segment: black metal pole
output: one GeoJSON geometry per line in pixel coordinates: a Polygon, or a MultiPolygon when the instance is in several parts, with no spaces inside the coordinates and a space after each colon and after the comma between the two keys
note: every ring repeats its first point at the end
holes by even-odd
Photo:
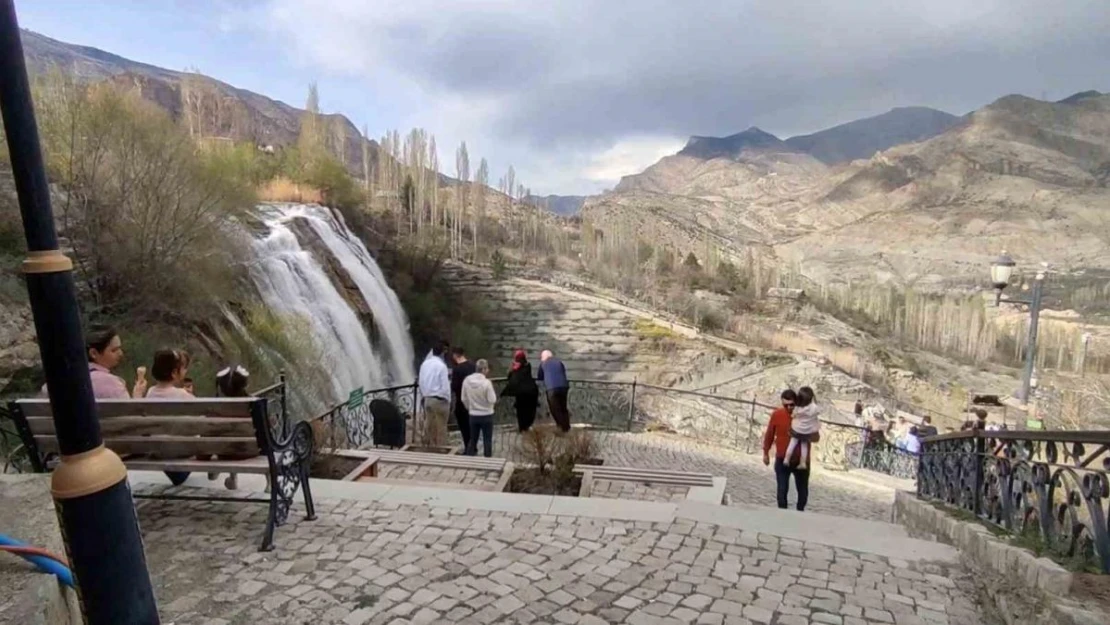
{"type": "Polygon", "coordinates": [[[29,254],[23,264],[59,446],[62,458],[52,477],[52,491],[68,556],[77,584],[83,614],[88,625],[157,625],[159,620],[143,550],[142,540],[124,465],[118,456],[102,444],[80,321],[80,312],[72,272],[72,262],[59,250],[23,52],[13,0],[0,0],[0,103],[29,254]]]}
{"type": "Polygon", "coordinates": [[[1032,379],[1036,358],[1036,345],[1038,334],[1039,317],[1042,300],[1044,273],[1038,273],[1035,278],[1030,303],[1030,324],[1027,345],[1026,359],[1023,372],[1022,385],[1019,399],[1023,405],[1027,405],[1031,393],[1032,379]]]}

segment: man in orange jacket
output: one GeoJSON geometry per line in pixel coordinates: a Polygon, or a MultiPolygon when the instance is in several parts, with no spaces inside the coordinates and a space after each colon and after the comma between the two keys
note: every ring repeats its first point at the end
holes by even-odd
{"type": "MultiPolygon", "coordinates": [[[[775,409],[770,418],[763,439],[763,461],[766,466],[771,464],[770,451],[773,446],[775,450],[774,468],[777,482],[777,503],[779,508],[784,509],[788,508],[789,480],[792,474],[798,494],[796,508],[800,511],[804,511],[808,498],[809,469],[798,469],[799,455],[797,450],[792,458],[787,461],[786,454],[790,439],[791,422],[796,396],[794,390],[788,389],[781,393],[782,407],[775,409]]],[[[817,442],[820,435],[810,441],[817,442]]]]}

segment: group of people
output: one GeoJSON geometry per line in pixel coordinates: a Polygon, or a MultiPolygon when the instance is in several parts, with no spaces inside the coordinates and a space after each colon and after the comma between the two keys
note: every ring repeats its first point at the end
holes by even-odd
{"type": "MultiPolygon", "coordinates": [[[[490,367],[486,359],[470,360],[464,348],[457,346],[451,349],[447,341],[441,341],[433,347],[421,365],[418,380],[424,417],[422,434],[425,446],[442,446],[446,444],[448,416],[453,414],[463,440],[465,455],[477,455],[478,438],[482,441],[484,457],[491,457],[495,407],[499,397],[489,377],[490,367]]],[[[513,397],[519,432],[526,432],[533,426],[540,403],[540,381],[544,385],[551,414],[559,429],[565,432],[570,430],[570,415],[567,403],[570,385],[565,366],[550,350],[542,350],[535,378],[525,350],[516,350],[500,397],[513,397]]]]}
{"type": "Polygon", "coordinates": [[[864,444],[878,444],[885,441],[906,452],[916,454],[921,453],[922,439],[939,434],[937,428],[933,425],[931,416],[925,415],[919,424],[914,424],[901,415],[895,420],[887,419],[885,412],[881,406],[865,408],[861,400],[857,400],[854,409],[857,426],[865,429],[864,444]]]}
{"type": "MultiPolygon", "coordinates": [[[[125,381],[114,373],[122,363],[125,355],[120,334],[113,327],[99,327],[89,332],[86,342],[89,374],[94,398],[98,400],[123,399],[195,399],[195,387],[193,379],[187,375],[192,360],[186,351],[174,349],[161,349],[154,353],[149,372],[154,381],[152,386],[147,378],[148,368],[142,365],[136,368],[135,382],[129,391],[125,381]]],[[[240,365],[229,365],[216,374],[217,395],[223,397],[248,397],[249,372],[240,365]]],[[[175,486],[182,483],[189,477],[189,472],[165,472],[175,486]]],[[[230,473],[224,484],[230,491],[238,488],[237,475],[230,473]]],[[[209,473],[209,480],[218,480],[218,474],[209,473]]],[[[45,396],[48,391],[44,384],[41,392],[45,396]]]]}

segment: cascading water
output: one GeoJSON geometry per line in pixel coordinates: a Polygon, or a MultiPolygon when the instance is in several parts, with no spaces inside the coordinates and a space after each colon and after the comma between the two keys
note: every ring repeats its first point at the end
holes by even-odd
{"type": "Polygon", "coordinates": [[[308,322],[332,384],[333,399],[344,399],[350,391],[359,387],[370,389],[412,383],[413,350],[406,316],[396,295],[388,285],[382,272],[364,244],[347,229],[341,217],[318,205],[284,204],[263,204],[257,209],[269,232],[252,239],[251,245],[254,258],[250,274],[264,305],[278,314],[296,315],[308,322]],[[307,225],[355,284],[371,313],[376,341],[372,340],[357,312],[343,296],[319,259],[299,239],[292,224],[296,220],[307,225]]]}

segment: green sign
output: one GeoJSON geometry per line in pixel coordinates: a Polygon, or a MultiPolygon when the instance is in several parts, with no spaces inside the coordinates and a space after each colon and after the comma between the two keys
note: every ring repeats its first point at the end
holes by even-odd
{"type": "Polygon", "coordinates": [[[350,411],[356,409],[362,406],[364,401],[364,387],[360,387],[350,392],[347,407],[350,411]]]}
{"type": "Polygon", "coordinates": [[[1028,419],[1026,422],[1026,430],[1043,430],[1044,426],[1043,421],[1039,419],[1028,419]]]}

